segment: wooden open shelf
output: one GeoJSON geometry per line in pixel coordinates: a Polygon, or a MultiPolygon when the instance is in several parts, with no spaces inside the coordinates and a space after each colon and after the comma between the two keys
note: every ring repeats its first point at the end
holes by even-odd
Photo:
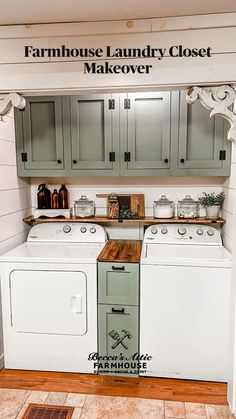
{"type": "Polygon", "coordinates": [[[186,219],[173,218],[169,219],[157,219],[152,217],[148,217],[137,219],[120,220],[114,219],[109,219],[105,216],[97,216],[97,217],[69,219],[65,218],[49,218],[45,219],[37,218],[36,219],[32,216],[28,216],[23,219],[23,221],[29,224],[34,223],[64,222],[62,223],[69,222],[92,223],[96,223],[100,224],[109,223],[115,224],[120,223],[136,223],[149,224],[172,223],[179,223],[202,224],[216,224],[222,226],[225,222],[224,218],[219,218],[215,220],[210,219],[206,218],[186,219]]]}

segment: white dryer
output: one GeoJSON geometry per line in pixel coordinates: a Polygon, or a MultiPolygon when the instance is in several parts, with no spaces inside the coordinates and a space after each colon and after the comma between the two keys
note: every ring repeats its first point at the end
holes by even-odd
{"type": "Polygon", "coordinates": [[[30,230],[27,241],[1,257],[0,264],[2,295],[5,367],[11,369],[22,369],[94,373],[93,363],[88,360],[89,353],[97,351],[97,257],[101,251],[106,241],[106,232],[100,225],[81,223],[54,223],[37,224],[30,230]]]}
{"type": "Polygon", "coordinates": [[[230,322],[231,264],[231,254],[223,247],[220,233],[217,229],[206,225],[176,224],[160,224],[148,228],[145,233],[141,259],[140,311],[140,354],[147,354],[153,358],[148,362],[146,375],[150,376],[201,380],[228,381],[230,322]]]}

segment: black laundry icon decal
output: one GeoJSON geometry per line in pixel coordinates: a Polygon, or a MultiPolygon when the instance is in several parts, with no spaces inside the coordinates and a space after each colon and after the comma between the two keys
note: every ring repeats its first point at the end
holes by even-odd
{"type": "Polygon", "coordinates": [[[129,338],[127,339],[131,339],[132,337],[131,333],[128,331],[124,329],[122,329],[123,334],[121,337],[117,331],[113,330],[108,333],[109,336],[113,338],[116,342],[110,347],[113,349],[114,349],[119,345],[121,344],[125,349],[128,349],[128,347],[125,342],[124,344],[124,339],[129,338]]]}

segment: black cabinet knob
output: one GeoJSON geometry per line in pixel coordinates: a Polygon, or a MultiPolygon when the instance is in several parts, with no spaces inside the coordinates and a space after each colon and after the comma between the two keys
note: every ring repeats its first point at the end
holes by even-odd
{"type": "Polygon", "coordinates": [[[62,162],[62,160],[58,159],[57,162],[59,164],[63,163],[62,162]]]}
{"type": "Polygon", "coordinates": [[[77,164],[77,160],[74,159],[73,162],[73,164],[77,164]]]}
{"type": "Polygon", "coordinates": [[[186,162],[185,161],[185,159],[181,158],[180,161],[182,163],[186,162]]]}
{"type": "Polygon", "coordinates": [[[164,164],[165,162],[167,164],[169,161],[166,157],[164,160],[164,164]]]}

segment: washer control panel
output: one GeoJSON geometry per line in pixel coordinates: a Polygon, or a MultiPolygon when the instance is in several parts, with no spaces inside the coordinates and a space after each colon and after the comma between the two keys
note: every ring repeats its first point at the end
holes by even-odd
{"type": "Polygon", "coordinates": [[[214,227],[210,225],[192,224],[186,224],[158,224],[148,227],[145,233],[144,239],[144,243],[154,243],[179,244],[204,245],[222,245],[222,241],[220,231],[214,227]]]}
{"type": "Polygon", "coordinates": [[[100,225],[89,223],[75,223],[71,222],[67,223],[62,223],[54,222],[52,223],[38,224],[32,227],[29,233],[27,242],[60,242],[64,243],[68,242],[75,243],[88,243],[86,242],[101,243],[106,242],[107,236],[104,228],[100,225]]]}

